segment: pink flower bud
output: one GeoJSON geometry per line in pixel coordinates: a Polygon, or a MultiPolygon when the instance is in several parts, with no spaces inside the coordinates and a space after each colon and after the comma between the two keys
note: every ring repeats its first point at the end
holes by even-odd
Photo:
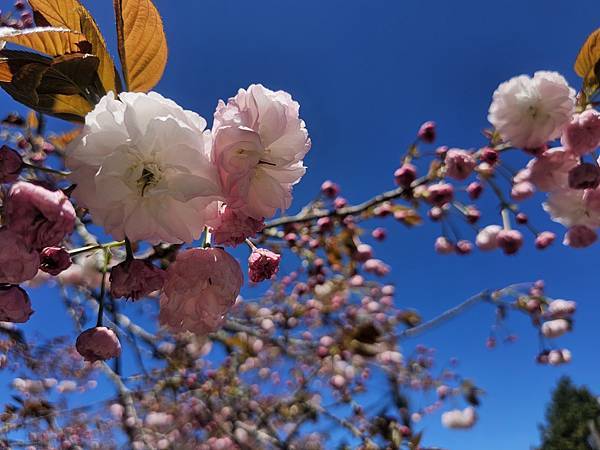
{"type": "Polygon", "coordinates": [[[455,247],[450,240],[445,237],[441,236],[436,239],[434,247],[436,252],[440,254],[449,254],[453,252],[455,248],[455,247]]]}
{"type": "Polygon", "coordinates": [[[583,225],[576,225],[570,228],[569,228],[564,237],[563,244],[575,248],[584,248],[589,246],[595,243],[597,239],[597,233],[593,230],[583,225]]]}
{"type": "Polygon", "coordinates": [[[576,309],[576,302],[572,301],[565,300],[559,299],[551,301],[546,312],[549,317],[555,319],[568,317],[575,313],[576,309]]]}
{"type": "Polygon", "coordinates": [[[471,253],[473,246],[469,241],[465,240],[459,240],[456,245],[456,249],[457,253],[461,255],[465,255],[471,253]]]}
{"type": "Polygon", "coordinates": [[[270,279],[278,272],[281,258],[281,255],[275,253],[266,249],[258,249],[253,251],[248,260],[249,279],[253,282],[258,283],[270,279]]]}
{"type": "Polygon", "coordinates": [[[592,109],[583,112],[574,116],[569,124],[565,128],[562,135],[561,142],[567,151],[575,155],[580,156],[590,153],[596,149],[600,144],[600,114],[596,111],[592,109]]]}
{"type": "Polygon", "coordinates": [[[0,286],[0,321],[15,323],[24,323],[28,321],[33,312],[29,297],[25,290],[24,290],[18,286],[0,286]]]}
{"type": "Polygon", "coordinates": [[[346,199],[342,197],[337,197],[334,201],[334,208],[337,209],[341,209],[347,206],[348,203],[346,199]]]}
{"type": "Polygon", "coordinates": [[[418,132],[418,138],[424,142],[429,144],[434,142],[436,137],[436,126],[435,122],[431,121],[426,121],[428,122],[423,123],[420,128],[418,132]]]}
{"type": "Polygon", "coordinates": [[[378,227],[372,231],[372,237],[377,240],[380,241],[384,240],[386,238],[387,234],[386,230],[384,228],[378,227]]]}
{"type": "Polygon", "coordinates": [[[481,215],[480,211],[478,210],[474,207],[468,207],[466,211],[465,212],[465,217],[469,224],[475,224],[480,219],[481,215]]]}
{"type": "Polygon", "coordinates": [[[321,191],[323,195],[329,198],[334,198],[338,196],[340,191],[340,190],[339,186],[335,183],[329,180],[326,180],[321,186],[321,191]]]}
{"type": "Polygon", "coordinates": [[[468,185],[466,189],[467,193],[472,200],[477,200],[481,195],[483,191],[483,185],[479,182],[473,182],[468,185]]]}
{"type": "Polygon", "coordinates": [[[520,224],[524,224],[528,223],[528,217],[525,213],[521,212],[519,212],[516,216],[515,218],[516,222],[520,224]]]}
{"type": "Polygon", "coordinates": [[[444,213],[444,209],[437,206],[433,206],[428,212],[428,214],[429,218],[433,221],[438,221],[443,217],[444,213]]]}
{"type": "Polygon", "coordinates": [[[478,234],[476,238],[476,244],[478,248],[484,251],[489,251],[498,248],[497,237],[499,233],[503,229],[498,225],[489,225],[482,229],[478,234]]]}
{"type": "Polygon", "coordinates": [[[454,189],[452,185],[447,183],[439,183],[430,185],[427,189],[428,196],[427,199],[430,203],[437,206],[441,206],[452,201],[454,196],[454,189]]]}
{"type": "Polygon", "coordinates": [[[542,326],[541,331],[544,336],[548,338],[556,338],[561,336],[567,333],[571,328],[570,322],[564,319],[557,319],[545,322],[542,326]]]}
{"type": "Polygon", "coordinates": [[[496,238],[497,243],[499,247],[503,250],[505,254],[509,255],[517,253],[521,247],[523,243],[523,239],[522,235],[519,231],[515,230],[501,230],[498,234],[496,238]]]}
{"type": "Polygon", "coordinates": [[[600,185],[600,167],[596,164],[586,163],[582,163],[571,169],[568,174],[568,184],[570,188],[582,190],[583,189],[594,189],[600,185]]]}
{"type": "Polygon", "coordinates": [[[382,261],[378,259],[368,259],[363,265],[364,270],[367,272],[372,273],[378,276],[383,276],[387,275],[390,271],[390,267],[382,261]]]}
{"type": "Polygon", "coordinates": [[[45,247],[58,245],[64,237],[73,231],[75,220],[75,212],[73,206],[62,191],[50,191],[40,186],[24,182],[17,182],[12,187],[8,195],[5,212],[8,229],[22,236],[26,244],[31,248],[40,250],[45,247]]]}
{"type": "Polygon", "coordinates": [[[435,152],[438,158],[443,160],[445,157],[448,151],[448,147],[446,146],[441,146],[437,148],[435,152]]]}
{"type": "Polygon", "coordinates": [[[76,348],[78,352],[88,362],[103,361],[117,357],[121,354],[121,345],[115,333],[110,329],[106,327],[95,327],[85,331],[79,335],[76,341],[76,348]]]}
{"type": "Polygon", "coordinates": [[[415,180],[417,176],[417,171],[416,167],[409,163],[406,163],[396,170],[394,174],[395,180],[397,185],[408,189],[415,180]]]}
{"type": "Polygon", "coordinates": [[[529,198],[533,195],[535,191],[535,187],[530,181],[525,181],[514,184],[511,190],[511,196],[514,200],[518,201],[522,201],[529,198]]]}
{"type": "Polygon", "coordinates": [[[40,262],[38,253],[34,250],[30,250],[24,242],[21,236],[5,228],[0,230],[0,284],[17,284],[32,279],[36,276],[40,262]]]}
{"type": "Polygon", "coordinates": [[[355,258],[354,258],[356,261],[363,262],[373,257],[373,250],[371,246],[367,244],[359,244],[356,248],[355,258]]]}
{"type": "Polygon", "coordinates": [[[481,161],[485,162],[492,166],[498,162],[499,157],[498,152],[494,149],[490,147],[486,147],[481,150],[481,152],[480,157],[481,161]]]}
{"type": "Polygon", "coordinates": [[[20,172],[23,164],[22,159],[19,153],[5,145],[0,148],[0,183],[13,183],[17,181],[20,172]]]}
{"type": "Polygon", "coordinates": [[[544,231],[539,234],[536,238],[535,243],[536,248],[540,249],[544,249],[551,245],[554,241],[556,237],[557,236],[553,233],[548,231],[544,231]]]}
{"type": "Polygon", "coordinates": [[[111,295],[115,298],[125,298],[135,300],[148,296],[149,294],[162,288],[166,275],[165,271],[153,265],[150,261],[136,259],[127,260],[113,267],[110,273],[110,289],[111,295]]]}
{"type": "Polygon", "coordinates": [[[477,164],[471,153],[465,150],[456,149],[452,149],[447,152],[445,159],[446,167],[446,174],[450,177],[460,180],[465,180],[474,170],[477,164]]]}
{"type": "Polygon", "coordinates": [[[71,258],[67,250],[61,247],[45,247],[40,254],[40,270],[55,276],[59,274],[70,267],[72,263],[71,258]]]}

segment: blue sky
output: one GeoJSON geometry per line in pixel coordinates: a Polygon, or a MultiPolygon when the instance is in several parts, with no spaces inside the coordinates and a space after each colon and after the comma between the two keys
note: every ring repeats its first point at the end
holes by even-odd
{"type": "MultiPolygon", "coordinates": [[[[480,131],[485,126],[490,97],[497,84],[512,76],[542,70],[559,70],[577,88],[578,80],[571,67],[583,39],[600,24],[597,1],[581,0],[575,3],[552,0],[486,2],[433,0],[425,2],[412,1],[306,0],[301,2],[274,0],[219,0],[185,1],[155,0],[165,22],[170,48],[169,66],[157,90],[210,120],[217,100],[234,95],[237,89],[258,81],[271,88],[288,90],[301,104],[301,112],[312,136],[313,147],[307,159],[308,173],[297,188],[293,211],[313,197],[323,179],[332,178],[341,184],[345,198],[357,203],[393,186],[392,175],[420,123],[428,119],[438,122],[439,144],[477,148],[484,143],[480,131]]],[[[579,304],[574,333],[560,341],[574,352],[573,363],[560,368],[538,367],[533,361],[538,345],[534,330],[522,316],[508,322],[520,341],[488,352],[484,346],[495,312],[481,305],[417,341],[437,347],[440,362],[456,355],[461,361],[460,370],[486,390],[479,423],[470,433],[442,430],[438,414],[423,422],[427,442],[455,450],[491,450],[524,449],[538,442],[537,424],[541,421],[550,390],[560,375],[566,374],[600,392],[597,322],[600,311],[597,290],[597,247],[578,252],[558,245],[542,253],[533,249],[530,235],[526,248],[515,257],[477,253],[468,257],[441,257],[434,254],[431,243],[440,230],[432,223],[411,231],[390,220],[373,222],[373,226],[387,226],[390,235],[385,244],[375,246],[377,255],[394,266],[389,280],[397,285],[397,303],[417,308],[428,318],[483,289],[501,287],[516,282],[546,279],[550,295],[577,300],[579,304]]],[[[111,1],[87,2],[106,33],[112,37],[111,1]]],[[[526,208],[539,228],[562,229],[550,223],[539,206],[539,198],[526,208]]],[[[0,94],[1,110],[15,109],[9,96],[0,94]]],[[[30,327],[40,326],[47,317],[35,315],[30,327]]],[[[498,216],[486,216],[482,223],[498,223],[498,216]]],[[[40,303],[46,300],[40,291],[34,300],[40,303]]]]}

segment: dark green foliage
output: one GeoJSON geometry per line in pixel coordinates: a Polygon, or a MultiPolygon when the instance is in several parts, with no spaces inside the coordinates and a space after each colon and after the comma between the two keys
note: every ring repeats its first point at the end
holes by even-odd
{"type": "Polygon", "coordinates": [[[569,377],[562,377],[552,395],[552,399],[546,410],[546,424],[540,427],[542,442],[538,450],[590,450],[594,448],[590,446],[589,439],[590,433],[590,422],[593,421],[597,424],[600,417],[600,405],[596,397],[585,387],[575,387],[569,377]]]}

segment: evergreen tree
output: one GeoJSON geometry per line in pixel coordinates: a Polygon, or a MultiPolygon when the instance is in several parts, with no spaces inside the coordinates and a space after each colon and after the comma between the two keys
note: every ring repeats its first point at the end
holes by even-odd
{"type": "Polygon", "coordinates": [[[587,387],[575,387],[569,377],[562,377],[552,395],[552,399],[546,410],[546,425],[540,426],[542,444],[538,450],[583,450],[600,449],[592,444],[590,425],[597,424],[600,416],[600,405],[597,398],[591,393],[587,387]]]}

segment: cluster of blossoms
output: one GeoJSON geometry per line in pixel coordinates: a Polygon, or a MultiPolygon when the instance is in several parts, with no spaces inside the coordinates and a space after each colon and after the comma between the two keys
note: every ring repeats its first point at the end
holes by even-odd
{"type": "MultiPolygon", "coordinates": [[[[119,240],[114,246],[127,245],[125,259],[110,269],[110,294],[115,298],[140,299],[160,290],[160,323],[174,333],[187,331],[202,335],[216,331],[238,297],[244,278],[239,263],[222,249],[211,247],[211,233],[216,245],[237,246],[264,229],[264,219],[290,206],[292,188],[306,172],[302,159],[311,147],[304,123],[299,117],[299,106],[285,91],[273,92],[260,85],[252,85],[228,101],[219,103],[212,131],[207,129],[204,119],[156,93],[121,93],[117,99],[112,92],[105,96],[87,116],[85,125],[77,139],[66,148],[66,161],[72,186],[62,190],[17,180],[23,167],[37,167],[23,161],[21,153],[6,146],[0,150],[1,182],[12,183],[4,202],[0,280],[5,286],[0,310],[4,321],[25,322],[32,313],[28,297],[18,284],[33,279],[39,269],[53,276],[60,276],[71,264],[71,254],[81,252],[76,249],[69,251],[63,246],[79,220],[89,212],[94,223],[119,240]],[[159,245],[191,243],[199,238],[205,230],[204,248],[182,250],[166,270],[145,259],[135,259],[132,248],[139,240],[159,245]],[[79,219],[66,193],[72,196],[78,208],[79,219]]],[[[88,361],[105,360],[120,354],[120,345],[114,331],[102,326],[100,317],[98,326],[85,331],[77,340],[77,349],[88,361]]],[[[258,249],[248,240],[252,252],[248,262],[250,281],[259,282],[272,278],[278,271],[280,255],[265,249],[258,249]]],[[[108,251],[108,247],[97,245],[90,249],[108,251]]]]}

